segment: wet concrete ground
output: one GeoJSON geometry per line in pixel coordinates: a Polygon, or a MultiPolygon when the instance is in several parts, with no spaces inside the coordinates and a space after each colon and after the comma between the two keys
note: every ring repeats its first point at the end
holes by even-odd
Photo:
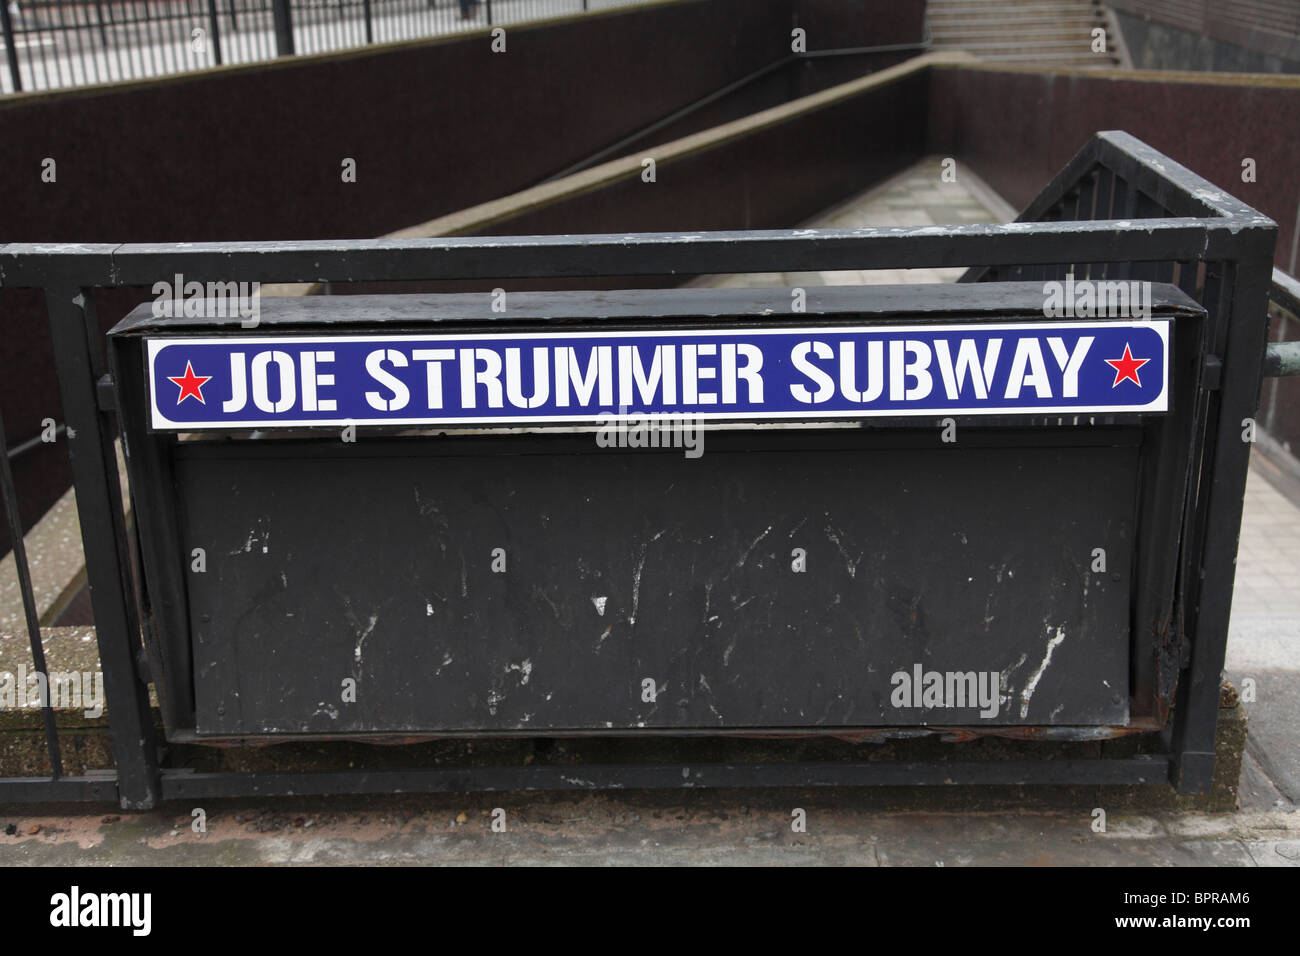
{"type": "Polygon", "coordinates": [[[805,799],[727,792],[686,794],[551,797],[534,795],[487,795],[425,801],[376,800],[367,808],[306,807],[289,800],[264,805],[208,809],[203,833],[195,832],[190,809],[145,814],[0,816],[0,830],[12,825],[15,835],[0,835],[0,866],[87,865],[800,865],[919,866],[1017,865],[1185,866],[1300,866],[1300,816],[1291,810],[1252,810],[1229,814],[1164,813],[1107,815],[1105,832],[1095,832],[1093,808],[1033,813],[875,813],[852,807],[851,794],[814,794],[805,799]],[[797,810],[804,810],[805,832],[796,832],[797,810]]]}

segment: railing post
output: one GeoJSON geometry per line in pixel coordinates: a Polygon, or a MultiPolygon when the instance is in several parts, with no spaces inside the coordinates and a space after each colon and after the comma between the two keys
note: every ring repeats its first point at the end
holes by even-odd
{"type": "Polygon", "coordinates": [[[103,0],[95,0],[96,14],[97,23],[101,42],[105,49],[105,54],[107,59],[107,48],[108,44],[104,20],[103,0]]]}
{"type": "Polygon", "coordinates": [[[151,809],[161,797],[158,758],[147,688],[137,670],[137,651],[141,645],[127,553],[127,542],[113,435],[107,415],[99,409],[97,384],[103,369],[101,335],[92,300],[92,290],[58,284],[45,288],[59,388],[66,422],[72,472],[109,717],[121,806],[127,809],[151,809]]]}
{"type": "Polygon", "coordinates": [[[492,0],[486,0],[486,13],[487,25],[491,26],[493,22],[492,13],[492,0]]]}
{"type": "Polygon", "coordinates": [[[1200,568],[1191,568],[1198,597],[1188,670],[1180,682],[1174,714],[1172,782],[1180,793],[1208,793],[1214,772],[1218,714],[1244,496],[1252,444],[1243,437],[1244,420],[1256,415],[1259,400],[1262,365],[1267,337],[1267,304],[1271,273],[1271,242],[1268,254],[1230,263],[1228,276],[1228,315],[1216,316],[1216,323],[1227,329],[1217,413],[1208,424],[1214,435],[1201,480],[1209,486],[1200,568]]]}
{"type": "Polygon", "coordinates": [[[290,0],[271,0],[277,51],[277,55],[282,56],[293,55],[295,51],[292,27],[290,0]]]}
{"type": "Polygon", "coordinates": [[[22,91],[21,77],[16,54],[16,45],[12,21],[8,6],[8,0],[0,0],[0,32],[2,32],[6,50],[6,57],[13,86],[13,92],[22,91]]]}
{"type": "Polygon", "coordinates": [[[369,44],[373,43],[372,12],[372,5],[371,0],[363,0],[363,6],[365,25],[365,42],[369,44]]]}
{"type": "Polygon", "coordinates": [[[222,54],[220,42],[217,11],[216,6],[216,0],[207,0],[208,12],[209,28],[211,35],[213,54],[215,65],[222,65],[222,54]]]}
{"type": "MultiPolygon", "coordinates": [[[[3,419],[0,415],[0,487],[20,589],[32,660],[36,672],[44,678],[47,691],[51,686],[40,629],[39,616],[35,603],[18,499],[13,477],[3,419]]],[[[57,780],[64,775],[52,694],[47,693],[42,703],[42,713],[52,780],[57,780]]]]}

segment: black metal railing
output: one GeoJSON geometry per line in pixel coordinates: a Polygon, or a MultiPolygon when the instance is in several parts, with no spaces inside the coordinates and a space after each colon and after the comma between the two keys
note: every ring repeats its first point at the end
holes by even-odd
{"type": "MultiPolygon", "coordinates": [[[[969,265],[972,277],[1057,275],[1086,263],[1091,276],[1173,277],[1208,310],[1208,352],[1198,376],[1205,428],[1191,446],[1190,472],[1169,480],[1188,481],[1185,510],[1161,518],[1179,527],[1180,557],[1161,570],[1180,581],[1174,608],[1136,608],[1134,630],[1164,620],[1160,646],[1172,646],[1172,673],[1153,673],[1155,663],[1142,664],[1132,680],[1158,683],[1159,698],[1174,703],[1163,752],[1136,758],[1106,755],[1077,760],[997,761],[848,761],[810,771],[797,763],[713,767],[710,785],[856,785],[913,783],[1138,784],[1169,778],[1181,792],[1206,792],[1210,787],[1235,557],[1251,445],[1239,440],[1240,421],[1255,414],[1266,343],[1276,224],[1124,132],[1098,134],[1016,223],[856,229],[283,242],[60,244],[14,243],[0,247],[0,287],[43,289],[47,301],[112,736],[115,776],[64,775],[53,720],[47,708],[48,774],[0,780],[0,802],[119,799],[126,808],[146,808],[179,796],[583,787],[594,774],[616,786],[694,787],[677,766],[608,766],[579,778],[536,766],[193,773],[160,757],[150,706],[141,624],[143,599],[122,503],[114,444],[117,421],[94,302],[96,289],[151,286],[159,277],[180,273],[197,281],[285,283],[406,282],[827,271],[969,265]]],[[[14,539],[21,539],[6,456],[0,453],[0,485],[14,539]]],[[[43,670],[38,627],[25,593],[33,666],[43,670]]]]}
{"type": "MultiPolygon", "coordinates": [[[[1269,295],[1271,323],[1281,332],[1279,340],[1271,344],[1265,359],[1265,376],[1300,376],[1300,280],[1275,267],[1269,295]]],[[[1272,416],[1276,414],[1275,409],[1268,409],[1270,419],[1262,422],[1267,431],[1272,416]]]]}
{"type": "Polygon", "coordinates": [[[0,92],[43,90],[145,78],[304,53],[317,53],[452,33],[645,3],[651,0],[5,0],[0,5],[0,37],[6,56],[0,71],[0,92]]]}

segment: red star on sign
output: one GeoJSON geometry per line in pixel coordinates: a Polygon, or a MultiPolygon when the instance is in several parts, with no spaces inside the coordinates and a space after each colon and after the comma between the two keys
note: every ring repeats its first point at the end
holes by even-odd
{"type": "Polygon", "coordinates": [[[1135,359],[1132,355],[1129,346],[1126,342],[1125,351],[1122,358],[1114,360],[1104,360],[1116,370],[1116,376],[1111,388],[1117,387],[1123,380],[1130,380],[1141,388],[1141,382],[1138,376],[1138,370],[1151,359],[1135,359]]]}
{"type": "Polygon", "coordinates": [[[169,380],[179,386],[180,392],[177,402],[177,406],[186,399],[192,396],[198,399],[199,403],[206,404],[201,389],[213,376],[197,376],[193,371],[191,364],[188,360],[184,376],[168,377],[169,380]]]}

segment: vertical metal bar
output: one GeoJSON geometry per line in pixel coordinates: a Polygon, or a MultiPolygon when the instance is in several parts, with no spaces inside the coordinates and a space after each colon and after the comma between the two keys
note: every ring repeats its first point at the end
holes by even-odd
{"type": "Polygon", "coordinates": [[[45,695],[42,705],[42,714],[52,777],[56,780],[64,774],[52,701],[52,690],[42,644],[38,613],[35,603],[25,545],[24,534],[9,457],[3,417],[0,415],[0,486],[19,582],[34,668],[44,679],[45,695]]]}
{"type": "MultiPolygon", "coordinates": [[[[1098,173],[1093,220],[1106,220],[1111,218],[1111,209],[1115,184],[1115,175],[1113,171],[1105,166],[1100,166],[1098,173]]],[[[1110,268],[1110,264],[1105,262],[1090,264],[1088,277],[1093,280],[1105,278],[1110,268]]]]}
{"type": "Polygon", "coordinates": [[[66,52],[68,81],[68,85],[74,86],[78,85],[76,77],[71,39],[69,33],[75,34],[75,25],[71,30],[64,21],[64,6],[60,3],[53,7],[57,12],[57,26],[52,19],[51,26],[52,34],[55,40],[54,48],[57,71],[60,86],[64,85],[64,58],[60,53],[60,47],[66,52]]]}
{"type": "Polygon", "coordinates": [[[322,50],[340,49],[346,43],[345,0],[337,0],[336,13],[332,18],[329,14],[329,0],[320,0],[320,5],[322,24],[321,46],[317,49],[322,50]]]}
{"type": "Polygon", "coordinates": [[[58,284],[45,290],[61,399],[68,428],[69,448],[88,579],[108,707],[121,804],[126,809],[150,809],[158,802],[160,789],[155,738],[147,690],[137,671],[139,630],[129,582],[125,525],[113,438],[108,419],[98,408],[97,384],[103,364],[99,346],[101,335],[93,307],[92,290],[58,284]]]}
{"type": "Polygon", "coordinates": [[[124,37],[128,64],[130,68],[132,78],[139,76],[146,75],[146,60],[141,50],[140,31],[140,22],[133,5],[123,2],[123,23],[130,26],[129,36],[124,30],[124,37]]]}
{"type": "MultiPolygon", "coordinates": [[[[1095,203],[1098,183],[1098,172],[1095,168],[1081,179],[1074,216],[1076,221],[1091,221],[1095,219],[1094,207],[1095,203]]],[[[1092,268],[1092,263],[1072,263],[1071,267],[1077,279],[1089,279],[1092,268]]]]}
{"type": "Polygon", "coordinates": [[[75,9],[74,20],[77,24],[78,45],[84,68],[88,76],[93,74],[93,83],[103,82],[96,52],[95,34],[91,20],[89,5],[83,5],[75,9]]]}
{"type": "MultiPolygon", "coordinates": [[[[1139,193],[1138,189],[1126,181],[1121,180],[1117,175],[1116,180],[1116,191],[1112,213],[1112,218],[1123,220],[1131,220],[1136,218],[1139,193]]],[[[1118,264],[1115,269],[1114,275],[1121,280],[1127,280],[1131,278],[1134,264],[1130,261],[1125,261],[1118,264]]]]}
{"type": "Polygon", "coordinates": [[[365,43],[368,45],[374,42],[372,22],[372,17],[371,0],[363,0],[363,7],[365,31],[365,43]]]}
{"type": "Polygon", "coordinates": [[[143,0],[142,4],[144,13],[143,25],[145,32],[148,54],[148,63],[152,73],[146,74],[152,76],[160,76],[165,74],[166,70],[162,40],[160,30],[155,41],[155,28],[149,0],[143,0]]]}
{"type": "MultiPolygon", "coordinates": [[[[113,10],[111,0],[109,0],[106,7],[109,24],[115,26],[112,36],[114,57],[118,68],[116,80],[128,79],[129,75],[130,59],[128,54],[124,62],[122,47],[123,31],[116,28],[116,23],[113,19],[113,10]]],[[[106,46],[105,55],[109,76],[113,79],[112,62],[108,57],[108,52],[106,46]]]]}
{"type": "MultiPolygon", "coordinates": [[[[1051,209],[1046,219],[1055,222],[1065,221],[1074,218],[1079,198],[1077,188],[1066,193],[1051,209]]],[[[1040,265],[1037,277],[1042,281],[1064,281],[1066,273],[1073,271],[1073,265],[1069,263],[1055,263],[1040,265]]]]}
{"type": "Polygon", "coordinates": [[[290,8],[290,0],[271,0],[271,4],[276,42],[276,56],[282,56],[293,55],[295,51],[290,8]]]}
{"type": "Polygon", "coordinates": [[[318,52],[320,48],[321,34],[319,30],[322,20],[322,15],[318,7],[314,7],[310,0],[304,0],[296,5],[290,0],[288,6],[291,12],[296,10],[298,15],[298,25],[302,32],[301,36],[294,39],[302,48],[301,53],[306,54],[318,52]]]}
{"type": "Polygon", "coordinates": [[[270,58],[276,55],[273,47],[276,41],[273,22],[270,30],[264,30],[260,28],[267,20],[267,13],[274,19],[274,12],[269,5],[269,0],[258,0],[262,4],[255,8],[257,16],[254,21],[257,25],[251,36],[255,38],[258,52],[260,58],[270,58]]]}
{"type": "Polygon", "coordinates": [[[131,2],[128,8],[130,10],[141,63],[141,75],[146,76],[156,75],[157,70],[148,0],[140,0],[139,3],[131,2]],[[142,30],[144,41],[139,42],[142,30]],[[143,8],[143,17],[141,17],[141,8],[143,8]]]}
{"type": "Polygon", "coordinates": [[[31,28],[27,27],[25,13],[20,5],[19,10],[28,42],[27,54],[32,75],[32,88],[37,89],[43,88],[48,89],[54,88],[49,84],[49,66],[45,49],[39,16],[33,12],[31,28]],[[37,57],[30,44],[30,35],[33,29],[36,33],[41,69],[41,80],[37,79],[36,67],[37,57]]]}
{"type": "Polygon", "coordinates": [[[105,49],[106,63],[107,61],[107,37],[104,24],[104,17],[102,0],[95,0],[96,14],[101,43],[105,49]]]}
{"type": "Polygon", "coordinates": [[[188,30],[188,22],[181,23],[168,0],[161,0],[160,5],[162,9],[158,17],[159,49],[164,75],[187,69],[186,56],[191,53],[192,34],[188,30]],[[182,35],[178,39],[178,29],[182,35]]]}
{"type": "Polygon", "coordinates": [[[216,0],[207,0],[207,10],[213,57],[215,65],[221,65],[223,60],[219,34],[218,19],[216,7],[216,0]]]}
{"type": "Polygon", "coordinates": [[[493,25],[492,4],[492,0],[486,0],[486,11],[487,25],[491,26],[493,25]]]}
{"type": "Polygon", "coordinates": [[[204,50],[208,47],[208,29],[204,22],[203,0],[183,0],[178,9],[175,0],[166,5],[169,17],[176,26],[172,34],[180,33],[180,42],[177,53],[176,71],[187,71],[199,68],[207,62],[199,60],[199,54],[194,48],[194,31],[198,30],[204,41],[204,50]]]}
{"type": "Polygon", "coordinates": [[[1243,421],[1256,413],[1260,391],[1262,361],[1267,339],[1267,299],[1272,270],[1271,255],[1231,264],[1227,282],[1231,314],[1222,317],[1227,335],[1217,413],[1217,433],[1212,444],[1212,462],[1208,471],[1208,503],[1201,565],[1199,570],[1200,594],[1188,670],[1180,684],[1173,731],[1173,782],[1180,793],[1207,793],[1212,781],[1222,672],[1225,655],[1241,518],[1251,447],[1242,437],[1243,421]]]}
{"type": "MultiPolygon", "coordinates": [[[[1132,270],[1132,279],[1154,282],[1171,282],[1173,277],[1173,261],[1168,260],[1134,263],[1132,270]]],[[[1135,210],[1135,218],[1160,218],[1168,213],[1153,199],[1144,194],[1138,193],[1135,210]]]]}
{"type": "Polygon", "coordinates": [[[13,86],[13,92],[18,92],[22,90],[21,74],[18,65],[14,30],[7,0],[0,0],[0,30],[3,34],[6,50],[7,63],[13,86]]]}
{"type": "Polygon", "coordinates": [[[74,8],[73,20],[77,31],[79,52],[81,56],[83,67],[88,77],[93,76],[91,82],[98,83],[103,81],[96,53],[95,34],[92,27],[89,4],[74,8]]]}
{"type": "MultiPolygon", "coordinates": [[[[1188,517],[1184,528],[1184,538],[1188,543],[1184,550],[1182,601],[1186,634],[1196,634],[1199,594],[1201,585],[1199,556],[1203,553],[1207,507],[1209,474],[1205,462],[1205,447],[1213,447],[1218,425],[1209,412],[1217,398],[1212,391],[1202,390],[1197,400],[1201,410],[1197,415],[1202,427],[1193,437],[1192,461],[1196,463],[1196,470],[1189,493],[1188,517]]],[[[1203,289],[1198,299],[1209,313],[1206,352],[1220,357],[1227,341],[1225,316],[1230,312],[1229,285],[1226,274],[1230,271],[1223,261],[1204,262],[1203,289]]],[[[1202,264],[1196,263],[1198,274],[1202,264]]]]}

